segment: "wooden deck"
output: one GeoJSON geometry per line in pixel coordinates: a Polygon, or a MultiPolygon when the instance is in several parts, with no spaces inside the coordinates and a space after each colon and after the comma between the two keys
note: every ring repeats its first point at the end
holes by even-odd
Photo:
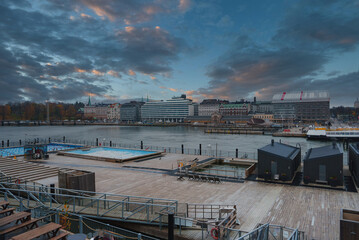
{"type": "MultiPolygon", "coordinates": [[[[340,208],[359,209],[359,194],[349,192],[297,186],[299,187],[248,181],[244,183],[231,183],[227,182],[216,184],[206,182],[184,181],[177,181],[176,176],[170,176],[160,171],[152,170],[148,168],[170,169],[177,164],[177,160],[185,159],[191,160],[199,156],[192,156],[176,154],[168,154],[164,157],[141,162],[112,163],[108,162],[102,162],[51,155],[50,160],[41,162],[54,166],[94,171],[96,175],[96,191],[151,197],[175,199],[182,203],[204,203],[237,205],[238,218],[241,223],[240,230],[249,231],[259,223],[271,223],[299,229],[306,232],[309,239],[339,239],[340,208]],[[124,166],[146,167],[146,169],[132,168],[124,168],[124,166]]],[[[201,156],[200,160],[207,158],[201,156]]]]}

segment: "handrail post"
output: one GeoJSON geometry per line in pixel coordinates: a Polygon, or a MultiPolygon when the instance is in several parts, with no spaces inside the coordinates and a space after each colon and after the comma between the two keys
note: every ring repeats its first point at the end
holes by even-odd
{"type": "Polygon", "coordinates": [[[141,233],[138,233],[138,240],[141,240],[142,238],[142,237],[141,233]]]}
{"type": "Polygon", "coordinates": [[[83,232],[83,219],[82,215],[79,215],[79,233],[82,234],[83,232]]]}

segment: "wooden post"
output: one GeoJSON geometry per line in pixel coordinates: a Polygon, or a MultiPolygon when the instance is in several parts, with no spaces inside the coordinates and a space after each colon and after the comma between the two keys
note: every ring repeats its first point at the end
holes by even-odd
{"type": "Polygon", "coordinates": [[[143,141],[141,141],[141,149],[143,149],[143,141]]]}
{"type": "Polygon", "coordinates": [[[199,144],[199,155],[202,155],[202,146],[203,145],[199,144]]]}
{"type": "Polygon", "coordinates": [[[174,240],[174,215],[175,214],[172,213],[168,214],[168,240],[174,240]]]}
{"type": "Polygon", "coordinates": [[[182,144],[181,146],[182,154],[184,154],[184,145],[182,144]]]}
{"type": "Polygon", "coordinates": [[[238,158],[238,148],[236,148],[236,158],[238,158]]]}

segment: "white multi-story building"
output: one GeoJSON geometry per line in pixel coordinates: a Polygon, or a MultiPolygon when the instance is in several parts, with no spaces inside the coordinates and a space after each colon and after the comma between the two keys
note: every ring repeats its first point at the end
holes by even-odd
{"type": "Polygon", "coordinates": [[[221,105],[222,104],[228,104],[228,101],[224,100],[212,99],[205,99],[200,104],[198,110],[198,115],[201,116],[211,116],[213,113],[218,112],[221,105]]]}
{"type": "Polygon", "coordinates": [[[186,98],[186,95],[182,95],[181,97],[173,97],[172,99],[164,101],[157,101],[147,102],[142,106],[141,111],[141,117],[142,121],[147,122],[182,122],[186,117],[194,115],[194,106],[191,100],[186,98]]]}
{"type": "Polygon", "coordinates": [[[121,105],[117,103],[115,103],[110,105],[109,104],[107,111],[107,119],[112,120],[120,120],[120,109],[121,105]]]}

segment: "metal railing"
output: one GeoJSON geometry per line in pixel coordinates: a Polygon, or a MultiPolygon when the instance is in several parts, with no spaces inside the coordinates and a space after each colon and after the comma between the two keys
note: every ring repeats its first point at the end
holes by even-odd
{"type": "Polygon", "coordinates": [[[85,145],[86,146],[116,147],[123,148],[136,149],[140,149],[155,151],[161,151],[171,153],[191,155],[200,155],[216,157],[221,157],[236,158],[240,158],[257,159],[257,152],[252,152],[238,151],[238,154],[234,148],[233,151],[226,151],[219,148],[215,150],[215,146],[211,146],[210,148],[206,146],[202,146],[202,149],[196,148],[192,148],[184,147],[182,150],[182,147],[156,146],[144,144],[141,148],[141,143],[135,144],[125,143],[121,143],[119,139],[110,139],[95,141],[79,139],[71,139],[62,137],[60,138],[35,138],[31,140],[23,141],[9,141],[9,145],[7,141],[8,140],[4,141],[4,146],[0,145],[0,147],[17,147],[22,146],[26,143],[34,142],[39,143],[45,144],[51,142],[85,145]]]}
{"type": "Polygon", "coordinates": [[[22,184],[7,182],[0,182],[0,190],[3,194],[5,198],[13,198],[20,203],[20,205],[28,208],[41,206],[56,211],[61,211],[67,206],[70,212],[96,218],[117,220],[133,222],[138,222],[157,225],[166,224],[165,220],[161,219],[161,213],[166,212],[177,213],[178,202],[174,200],[161,199],[122,195],[102,193],[95,196],[89,196],[87,191],[74,191],[67,189],[55,188],[51,188],[47,186],[31,185],[22,184]]]}
{"type": "Polygon", "coordinates": [[[100,234],[107,236],[107,237],[112,236],[118,239],[122,239],[155,240],[159,238],[156,238],[122,228],[118,227],[85,217],[84,216],[67,212],[62,212],[49,210],[48,208],[39,207],[31,209],[32,217],[37,218],[43,219],[48,222],[55,222],[59,224],[66,223],[65,229],[73,233],[86,234],[88,238],[90,238],[100,234]]]}
{"type": "Polygon", "coordinates": [[[260,225],[259,227],[246,234],[239,238],[237,239],[240,240],[254,240],[252,239],[261,240],[305,240],[307,239],[304,233],[305,232],[302,232],[297,229],[286,227],[277,225],[273,225],[268,223],[266,224],[260,225]]]}

